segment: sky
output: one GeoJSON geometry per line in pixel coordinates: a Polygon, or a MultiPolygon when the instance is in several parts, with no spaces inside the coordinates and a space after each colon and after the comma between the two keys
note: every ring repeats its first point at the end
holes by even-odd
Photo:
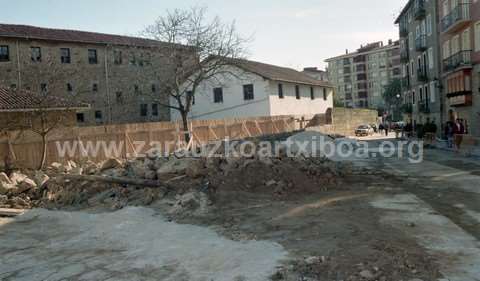
{"type": "Polygon", "coordinates": [[[398,40],[398,30],[393,22],[408,0],[74,0],[14,0],[3,6],[0,12],[0,23],[23,24],[55,28],[72,29],[126,35],[136,35],[168,10],[177,8],[184,9],[194,6],[207,7],[209,15],[213,16],[217,15],[225,22],[235,21],[239,31],[243,36],[253,38],[248,46],[249,54],[248,58],[259,61],[299,69],[306,67],[326,67],[324,59],[344,54],[346,49],[354,51],[362,44],[378,41],[386,42],[390,39],[398,40]]]}

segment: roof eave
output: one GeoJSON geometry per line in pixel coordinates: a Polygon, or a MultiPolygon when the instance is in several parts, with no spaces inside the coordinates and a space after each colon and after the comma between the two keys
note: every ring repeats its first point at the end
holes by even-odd
{"type": "Polygon", "coordinates": [[[27,112],[46,111],[83,111],[88,110],[92,107],[88,106],[84,106],[86,107],[61,107],[41,108],[32,108],[12,109],[0,109],[0,113],[8,113],[23,112],[27,112]]]}

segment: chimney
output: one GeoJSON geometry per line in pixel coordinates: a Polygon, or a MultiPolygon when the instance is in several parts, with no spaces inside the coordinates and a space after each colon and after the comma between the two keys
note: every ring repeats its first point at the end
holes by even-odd
{"type": "Polygon", "coordinates": [[[349,52],[347,48],[346,50],[346,54],[350,53],[349,52]]]}

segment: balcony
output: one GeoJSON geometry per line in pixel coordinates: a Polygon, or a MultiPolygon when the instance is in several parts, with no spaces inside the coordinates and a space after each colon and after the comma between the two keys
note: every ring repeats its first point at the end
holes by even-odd
{"type": "Polygon", "coordinates": [[[368,92],[364,91],[360,92],[358,92],[358,98],[360,99],[364,99],[368,98],[368,92]]]}
{"type": "Polygon", "coordinates": [[[362,63],[366,62],[366,56],[364,55],[361,55],[354,57],[353,60],[354,63],[362,63]]]}
{"type": "Polygon", "coordinates": [[[361,65],[357,65],[356,68],[356,72],[359,73],[366,72],[366,66],[363,64],[359,64],[361,65]]]}
{"type": "Polygon", "coordinates": [[[365,74],[357,74],[357,81],[366,81],[367,79],[367,75],[365,74]]]}
{"type": "Polygon", "coordinates": [[[348,100],[352,100],[352,94],[350,93],[346,93],[345,95],[345,99],[348,100]]]}
{"type": "Polygon", "coordinates": [[[428,80],[428,75],[426,71],[427,70],[421,69],[417,69],[417,81],[420,82],[427,82],[428,80]]]}
{"type": "Polygon", "coordinates": [[[415,43],[416,51],[421,52],[422,52],[428,49],[427,44],[426,35],[420,35],[420,36],[416,38],[415,43]]]}
{"type": "Polygon", "coordinates": [[[409,89],[411,88],[410,84],[410,80],[409,77],[405,77],[401,79],[401,85],[403,89],[409,89]]]}
{"type": "Polygon", "coordinates": [[[418,111],[421,113],[428,114],[432,111],[430,111],[430,107],[428,101],[423,100],[419,102],[418,107],[418,111]]]}
{"type": "Polygon", "coordinates": [[[403,63],[408,63],[409,61],[409,54],[407,49],[402,49],[400,55],[400,61],[403,63]]]}
{"type": "Polygon", "coordinates": [[[414,9],[414,14],[415,20],[420,20],[424,19],[426,15],[426,11],[424,3],[424,0],[418,0],[415,2],[414,9]]]}
{"type": "MultiPolygon", "coordinates": [[[[441,24],[442,32],[447,33],[453,33],[464,27],[465,25],[469,24],[471,20],[470,11],[470,3],[460,3],[447,15],[441,20],[441,24]]],[[[462,0],[460,1],[466,1],[462,0]]]]}
{"type": "Polygon", "coordinates": [[[343,64],[344,66],[348,66],[351,65],[350,59],[349,58],[345,58],[344,60],[343,58],[343,64]]]}
{"type": "Polygon", "coordinates": [[[444,60],[443,61],[443,70],[446,72],[454,71],[461,68],[471,68],[472,66],[471,56],[472,52],[471,50],[467,50],[465,51],[461,51],[455,54],[444,60]]]}

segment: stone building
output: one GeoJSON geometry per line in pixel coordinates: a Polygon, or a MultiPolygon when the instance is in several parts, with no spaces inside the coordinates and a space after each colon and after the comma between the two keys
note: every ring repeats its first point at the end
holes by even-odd
{"type": "Polygon", "coordinates": [[[440,81],[441,67],[439,60],[440,54],[438,45],[439,40],[438,15],[436,1],[412,0],[405,6],[395,22],[399,25],[401,57],[403,72],[402,82],[403,100],[408,118],[415,124],[423,124],[429,119],[436,122],[439,129],[444,121],[442,112],[444,105],[442,89],[440,81]]]}
{"type": "MultiPolygon", "coordinates": [[[[88,103],[92,106],[89,111],[76,114],[78,125],[92,125],[157,121],[169,120],[170,113],[168,109],[160,104],[168,104],[167,89],[162,88],[162,81],[167,78],[172,69],[171,56],[172,45],[158,41],[139,38],[80,31],[53,29],[19,25],[0,24],[0,84],[7,87],[55,95],[88,103]]],[[[180,54],[191,55],[189,50],[182,46],[174,46],[181,50],[180,54]]]]}
{"type": "Polygon", "coordinates": [[[348,51],[343,55],[327,59],[328,67],[328,80],[336,87],[336,99],[347,107],[360,108],[385,108],[385,103],[383,97],[383,91],[385,86],[393,80],[401,77],[399,46],[398,41],[394,43],[391,39],[386,46],[381,42],[376,42],[362,46],[356,52],[350,53],[348,51]]]}

